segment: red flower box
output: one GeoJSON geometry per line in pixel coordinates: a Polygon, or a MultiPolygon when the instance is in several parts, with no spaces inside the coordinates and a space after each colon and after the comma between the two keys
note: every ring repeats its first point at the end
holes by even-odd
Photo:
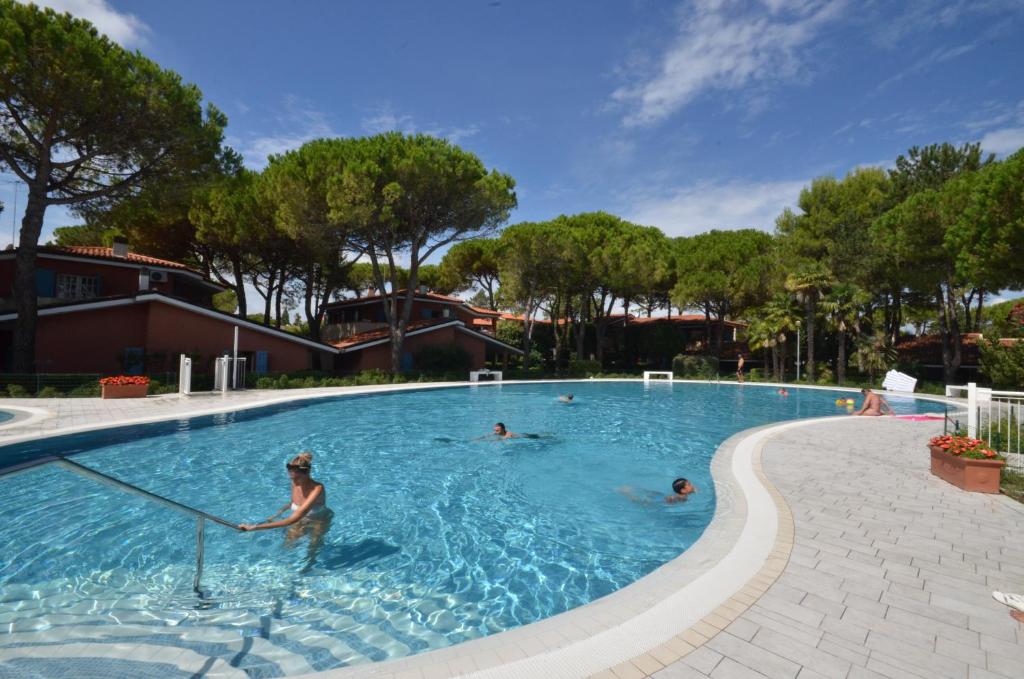
{"type": "Polygon", "coordinates": [[[984,441],[963,436],[952,435],[931,438],[928,446],[931,454],[931,472],[949,483],[969,492],[1000,493],[1000,472],[1006,461],[992,450],[987,448],[984,441]]]}
{"type": "Polygon", "coordinates": [[[150,379],[145,376],[122,376],[103,377],[99,381],[101,388],[101,395],[103,399],[126,398],[142,398],[147,396],[150,379]]]}

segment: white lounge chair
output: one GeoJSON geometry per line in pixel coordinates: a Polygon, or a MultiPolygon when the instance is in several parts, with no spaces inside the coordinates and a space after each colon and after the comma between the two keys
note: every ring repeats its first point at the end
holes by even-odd
{"type": "Polygon", "coordinates": [[[917,379],[895,370],[889,370],[881,385],[888,391],[895,392],[915,392],[917,379]]]}

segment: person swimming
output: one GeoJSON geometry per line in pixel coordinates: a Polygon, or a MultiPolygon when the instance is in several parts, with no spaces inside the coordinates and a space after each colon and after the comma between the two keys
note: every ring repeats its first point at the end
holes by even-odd
{"type": "Polygon", "coordinates": [[[776,393],[780,396],[788,396],[789,394],[788,390],[784,388],[779,388],[776,393]]]}
{"type": "Polygon", "coordinates": [[[569,394],[559,396],[558,399],[559,402],[568,403],[572,403],[575,396],[571,393],[567,393],[569,394]]]}
{"type": "Polygon", "coordinates": [[[502,439],[518,438],[521,435],[508,431],[505,424],[501,422],[499,422],[494,425],[493,432],[493,436],[502,439]]]}
{"type": "Polygon", "coordinates": [[[691,493],[697,492],[697,490],[690,481],[684,478],[678,478],[673,481],[672,486],[673,494],[665,497],[665,502],[671,504],[686,501],[691,493]]]}
{"type": "Polygon", "coordinates": [[[631,486],[621,486],[615,490],[633,502],[646,505],[654,503],[663,498],[665,503],[670,504],[686,501],[689,495],[698,491],[691,482],[684,478],[676,478],[672,484],[673,495],[662,496],[660,492],[648,490],[638,490],[631,486]]]}

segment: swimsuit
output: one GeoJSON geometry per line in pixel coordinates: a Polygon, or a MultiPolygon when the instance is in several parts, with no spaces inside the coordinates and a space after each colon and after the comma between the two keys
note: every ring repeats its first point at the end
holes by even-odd
{"type": "MultiPolygon", "coordinates": [[[[312,506],[303,519],[303,520],[311,518],[326,518],[331,511],[326,505],[325,502],[312,506]]],[[[294,512],[298,510],[300,506],[293,502],[291,505],[291,511],[294,512]]]]}

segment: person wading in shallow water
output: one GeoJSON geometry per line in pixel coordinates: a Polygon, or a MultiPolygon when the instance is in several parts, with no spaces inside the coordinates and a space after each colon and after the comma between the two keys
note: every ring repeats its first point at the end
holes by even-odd
{"type": "Polygon", "coordinates": [[[239,529],[243,531],[254,531],[288,527],[285,544],[289,546],[302,536],[309,535],[310,541],[308,554],[310,561],[316,556],[330,527],[333,513],[326,505],[326,491],[323,485],[311,478],[311,470],[313,454],[307,451],[298,455],[285,465],[291,482],[291,501],[261,524],[240,524],[239,529]],[[274,520],[290,509],[291,513],[286,519],[274,520]]]}

